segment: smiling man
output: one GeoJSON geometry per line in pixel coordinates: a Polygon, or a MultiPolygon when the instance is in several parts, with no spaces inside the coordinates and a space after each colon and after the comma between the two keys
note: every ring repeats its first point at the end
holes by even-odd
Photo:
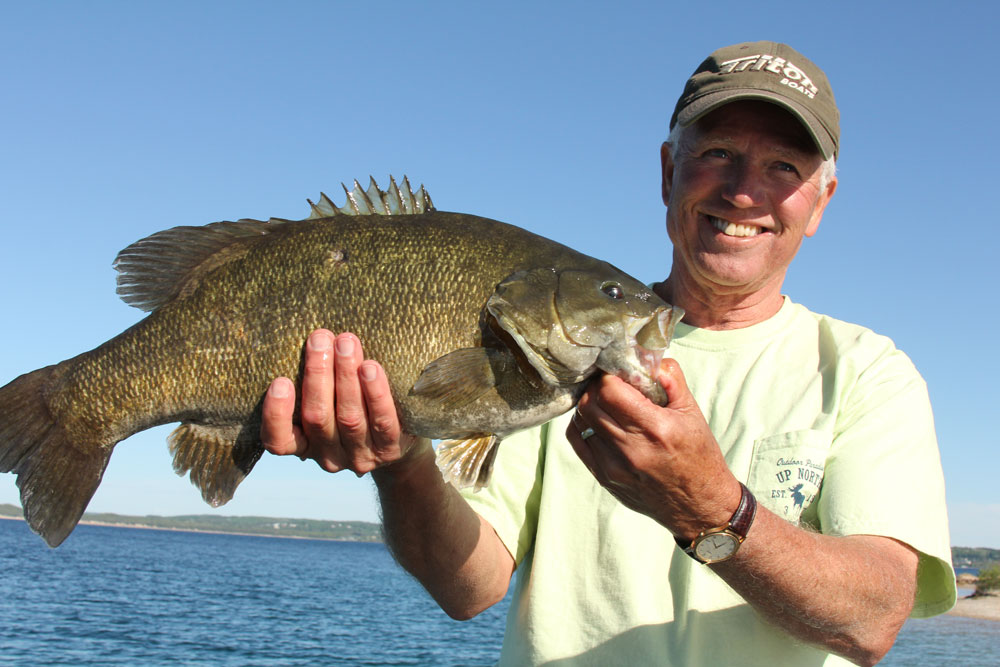
{"type": "Polygon", "coordinates": [[[670,401],[658,407],[617,377],[603,376],[591,384],[573,414],[504,440],[488,488],[461,494],[441,480],[430,444],[401,433],[384,375],[351,334],[313,333],[307,345],[300,428],[293,425],[294,398],[290,381],[277,379],[265,402],[262,436],[270,452],[314,458],[327,470],[374,471],[388,542],[400,561],[455,618],[468,618],[503,598],[517,570],[501,664],[821,665],[876,662],[888,651],[905,619],[945,612],[955,600],[941,470],[927,388],[909,360],[887,339],[861,327],[813,313],[782,294],[782,280],[804,237],[813,235],[837,186],[834,165],[839,146],[838,111],[825,74],[803,56],[784,44],[761,42],[725,47],[708,57],[689,80],[673,114],[670,136],[661,149],[662,187],[673,259],[668,278],[654,289],[687,312],[659,377],[670,401]]]}

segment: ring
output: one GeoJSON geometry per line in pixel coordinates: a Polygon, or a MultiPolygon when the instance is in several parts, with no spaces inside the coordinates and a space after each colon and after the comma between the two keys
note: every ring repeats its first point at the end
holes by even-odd
{"type": "Polygon", "coordinates": [[[582,440],[586,440],[595,434],[594,428],[589,427],[580,432],[580,436],[582,440]]]}

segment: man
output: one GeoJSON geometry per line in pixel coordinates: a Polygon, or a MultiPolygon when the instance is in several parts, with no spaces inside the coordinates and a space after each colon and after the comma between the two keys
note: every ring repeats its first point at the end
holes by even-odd
{"type": "Polygon", "coordinates": [[[668,279],[654,288],[665,299],[687,310],[659,378],[670,402],[656,406],[618,378],[605,376],[591,383],[574,413],[504,440],[488,489],[462,495],[442,481],[429,443],[401,434],[383,372],[351,334],[313,333],[307,344],[300,427],[293,427],[294,388],[288,379],[276,380],[264,404],[263,440],[271,452],[314,458],[324,469],[374,473],[388,541],[397,558],[455,618],[469,618],[504,597],[515,568],[519,571],[500,662],[513,665],[561,661],[575,664],[808,665],[877,662],[888,651],[906,618],[944,612],[955,600],[940,464],[926,387],[908,359],[883,336],[806,310],[781,295],[781,282],[803,238],[814,234],[837,185],[833,167],[839,144],[838,112],[826,77],[814,64],[786,45],[763,42],[724,47],[705,60],[688,82],[671,120],[671,136],[662,148],[662,192],[674,258],[668,279]]]}

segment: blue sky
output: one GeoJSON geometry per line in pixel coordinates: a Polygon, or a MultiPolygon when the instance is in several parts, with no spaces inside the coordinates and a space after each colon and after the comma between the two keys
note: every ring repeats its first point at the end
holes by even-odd
{"type": "MultiPolygon", "coordinates": [[[[892,337],[912,358],[930,385],[945,470],[954,544],[1000,548],[1000,437],[988,421],[998,402],[996,260],[992,203],[1000,147],[993,47],[1000,12],[990,3],[676,3],[329,3],[175,2],[4,3],[0,9],[0,207],[5,233],[0,249],[0,382],[93,348],[143,316],[117,298],[111,261],[121,248],[160,229],[227,219],[306,216],[306,197],[341,193],[339,183],[404,175],[427,186],[438,208],[506,220],[612,262],[644,281],[664,278],[671,258],[659,195],[658,151],[675,101],[689,72],[717,46],[755,39],[785,40],[823,67],[833,83],[842,115],[840,186],[816,237],[807,240],[786,281],[785,293],[814,310],[863,324],[892,337]]],[[[312,464],[266,456],[221,513],[376,520],[371,483],[348,474],[329,476],[312,464]]],[[[159,427],[119,444],[90,510],[137,514],[210,513],[194,486],[173,474],[165,440],[171,427],[159,427]]],[[[13,475],[1,475],[0,502],[18,502],[13,475]]]]}

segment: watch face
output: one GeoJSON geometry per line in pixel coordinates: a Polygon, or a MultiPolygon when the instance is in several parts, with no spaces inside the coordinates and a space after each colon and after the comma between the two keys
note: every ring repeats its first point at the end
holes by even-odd
{"type": "Polygon", "coordinates": [[[720,532],[707,535],[699,539],[694,547],[694,552],[699,559],[705,562],[715,562],[727,559],[733,555],[738,549],[740,542],[737,537],[727,532],[720,532]]]}

